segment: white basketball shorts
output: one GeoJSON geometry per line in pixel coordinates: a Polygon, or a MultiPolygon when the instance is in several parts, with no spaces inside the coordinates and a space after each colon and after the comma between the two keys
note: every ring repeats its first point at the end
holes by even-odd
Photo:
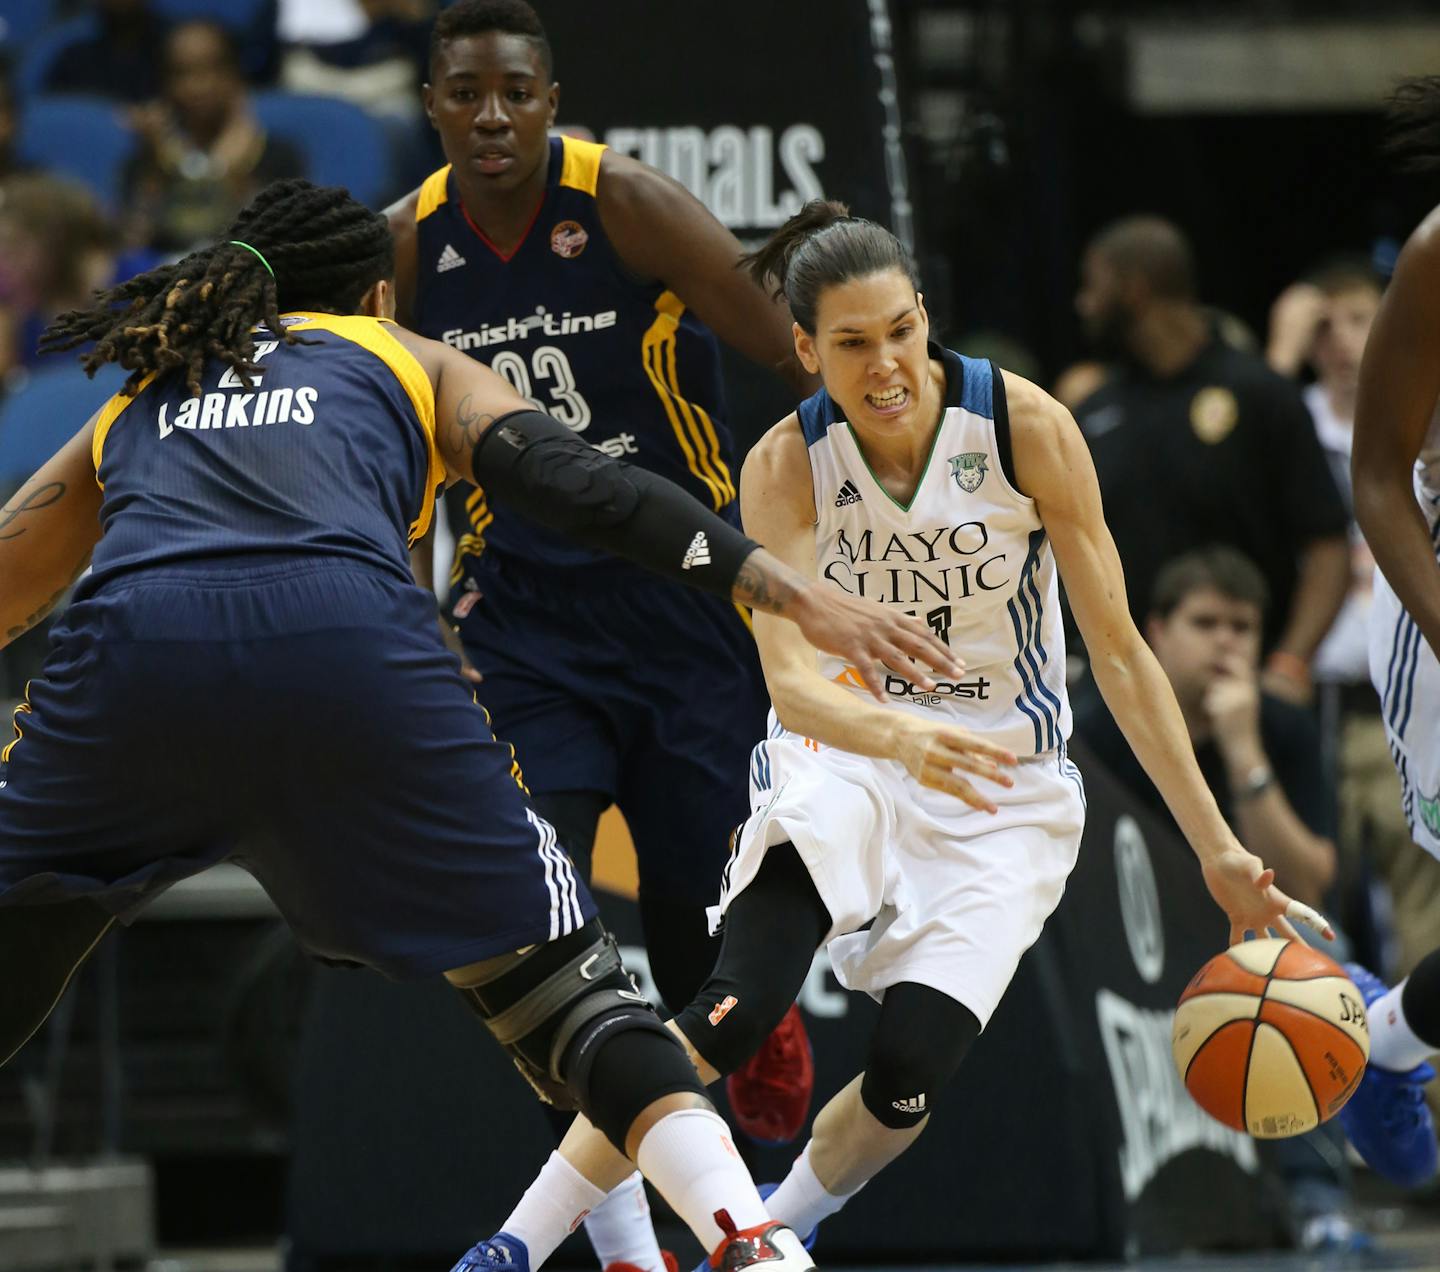
{"type": "Polygon", "coordinates": [[[1390,750],[1401,779],[1404,811],[1415,843],[1440,859],[1440,665],[1414,622],[1377,569],[1371,610],[1369,657],[1371,677],[1379,696],[1390,750]]]}
{"type": "Polygon", "coordinates": [[[724,876],[720,903],[710,909],[712,932],[719,929],[728,905],[755,877],[766,849],[787,841],[794,844],[832,918],[826,944],[839,983],[882,999],[885,988],[904,981],[925,984],[958,1000],[986,1025],[1026,951],[1059,901],[1076,860],[1084,819],[1084,791],[1079,772],[1061,749],[1026,759],[1012,769],[1013,789],[984,784],[1000,811],[994,815],[971,809],[955,797],[920,786],[898,762],[853,755],[785,731],[771,715],[771,736],[752,751],[750,774],[751,815],[741,826],[724,876]]]}

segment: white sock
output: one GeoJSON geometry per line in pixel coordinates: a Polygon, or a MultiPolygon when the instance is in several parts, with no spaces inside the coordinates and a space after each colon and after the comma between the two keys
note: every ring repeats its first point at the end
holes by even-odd
{"type": "Polygon", "coordinates": [[[828,1191],[815,1174],[810,1158],[812,1140],[798,1157],[786,1177],[765,1202],[771,1216],[794,1230],[803,1239],[824,1219],[839,1211],[859,1189],[843,1195],[837,1195],[828,1191]]]}
{"type": "Polygon", "coordinates": [[[583,1177],[558,1151],[553,1151],[540,1172],[502,1227],[503,1231],[523,1241],[527,1247],[531,1272],[535,1272],[569,1234],[575,1230],[590,1212],[604,1202],[606,1194],[583,1177]]]}
{"type": "Polygon", "coordinates": [[[1367,1008],[1371,1045],[1370,1061],[1381,1068],[1399,1072],[1407,1071],[1437,1054],[1437,1049],[1416,1036],[1406,1021],[1401,1003],[1401,997],[1406,981],[1402,981],[1367,1008]]]}
{"type": "Polygon", "coordinates": [[[637,1171],[611,1192],[600,1205],[592,1209],[585,1221],[586,1232],[603,1269],[614,1263],[626,1263],[649,1272],[665,1272],[665,1266],[656,1237],[642,1175],[637,1171]]]}
{"type": "Polygon", "coordinates": [[[648,1131],[639,1145],[635,1160],[645,1177],[654,1185],[697,1238],[707,1254],[715,1251],[726,1235],[716,1215],[726,1211],[735,1229],[745,1229],[767,1222],[769,1215],[721,1117],[709,1109],[685,1109],[664,1116],[648,1131]]]}

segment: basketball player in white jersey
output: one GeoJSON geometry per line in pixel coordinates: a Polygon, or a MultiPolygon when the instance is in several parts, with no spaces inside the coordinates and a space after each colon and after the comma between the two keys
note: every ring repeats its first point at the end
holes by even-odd
{"type": "MultiPolygon", "coordinates": [[[[1370,671],[1381,701],[1391,752],[1401,776],[1405,811],[1415,843],[1440,858],[1440,529],[1440,208],[1435,208],[1409,237],[1372,326],[1362,360],[1354,427],[1352,466],[1355,515],[1378,564],[1370,629],[1370,671]]],[[[1440,1052],[1440,952],[1438,948],[1422,958],[1405,981],[1390,989],[1362,967],[1347,968],[1367,1000],[1372,1043],[1367,1073],[1340,1115],[1341,1124],[1368,1165],[1394,1182],[1415,1187],[1438,1173],[1435,1128],[1421,1089],[1436,1076],[1428,1060],[1440,1052]]],[[[1440,171],[1440,77],[1427,77],[1404,84],[1393,101],[1394,148],[1418,170],[1440,171]]]]}
{"type": "MultiPolygon", "coordinates": [[[[1231,940],[1272,927],[1293,936],[1286,914],[1326,928],[1325,920],[1276,889],[1272,872],[1234,839],[1202,778],[1169,683],[1132,623],[1088,452],[1070,414],[1027,380],[928,344],[928,319],[909,254],[884,227],[848,216],[842,204],[809,203],[748,262],[757,279],[777,282],[792,310],[797,356],[825,387],[769,432],[746,460],[740,489],[746,527],[787,563],[846,593],[922,615],[967,664],[964,674],[926,690],[892,670],[880,704],[863,687],[864,668],[820,656],[759,614],[755,633],[773,705],[769,735],[751,755],[751,815],[738,830],[715,919],[725,932],[720,958],[700,997],[671,1022],[707,1083],[744,1061],[791,1003],[822,943],[842,984],[883,1002],[865,1069],[819,1113],[807,1148],[767,1202],[772,1215],[806,1234],[918,1136],[939,1093],[998,1004],[1019,960],[1059,901],[1078,849],[1084,816],[1083,782],[1064,750],[1070,721],[1056,580],[1059,566],[1108,703],[1199,857],[1208,887],[1229,918],[1231,940]]],[[[537,1267],[585,1212],[632,1168],[581,1118],[491,1244],[503,1257],[462,1267],[537,1267]]]]}

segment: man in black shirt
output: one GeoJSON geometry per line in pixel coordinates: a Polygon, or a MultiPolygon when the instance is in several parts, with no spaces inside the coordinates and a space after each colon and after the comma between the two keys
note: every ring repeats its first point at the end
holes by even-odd
{"type": "Polygon", "coordinates": [[[1347,514],[1299,393],[1260,358],[1222,343],[1196,299],[1191,247],[1176,227],[1156,217],[1130,217],[1102,230],[1085,251],[1076,308],[1098,353],[1116,360],[1115,372],[1074,413],[1093,453],[1107,515],[1129,582],[1132,612],[1139,622],[1162,564],[1186,552],[1214,543],[1229,544],[1255,561],[1264,577],[1272,600],[1264,636],[1267,687],[1297,701],[1308,697],[1310,659],[1341,605],[1349,582],[1347,514]]]}

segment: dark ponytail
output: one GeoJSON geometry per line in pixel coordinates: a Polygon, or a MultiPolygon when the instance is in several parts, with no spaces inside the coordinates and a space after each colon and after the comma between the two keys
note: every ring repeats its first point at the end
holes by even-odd
{"type": "Polygon", "coordinates": [[[111,361],[133,372],[122,391],[133,394],[147,374],[182,369],[191,392],[198,395],[204,364],[210,356],[241,372],[255,372],[253,329],[262,323],[292,344],[299,340],[280,325],[280,313],[301,310],[351,314],[375,282],[394,276],[393,245],[385,217],[362,206],[342,187],[317,187],[304,180],[283,180],[266,187],[242,211],[220,243],[149,271],[97,295],[94,306],[61,314],[45,333],[40,348],[49,353],[95,342],[79,361],[90,374],[111,361]]]}
{"type": "Polygon", "coordinates": [[[900,270],[919,291],[917,271],[908,251],[890,231],[875,222],[851,216],[847,205],[834,201],[813,200],[807,203],[756,250],[740,260],[753,279],[776,298],[784,296],[795,320],[806,331],[814,335],[819,296],[826,287],[892,269],[900,270]]]}
{"type": "Polygon", "coordinates": [[[1397,163],[1401,170],[1418,173],[1440,171],[1440,75],[1429,75],[1402,81],[1387,101],[1385,154],[1397,163]]]}

